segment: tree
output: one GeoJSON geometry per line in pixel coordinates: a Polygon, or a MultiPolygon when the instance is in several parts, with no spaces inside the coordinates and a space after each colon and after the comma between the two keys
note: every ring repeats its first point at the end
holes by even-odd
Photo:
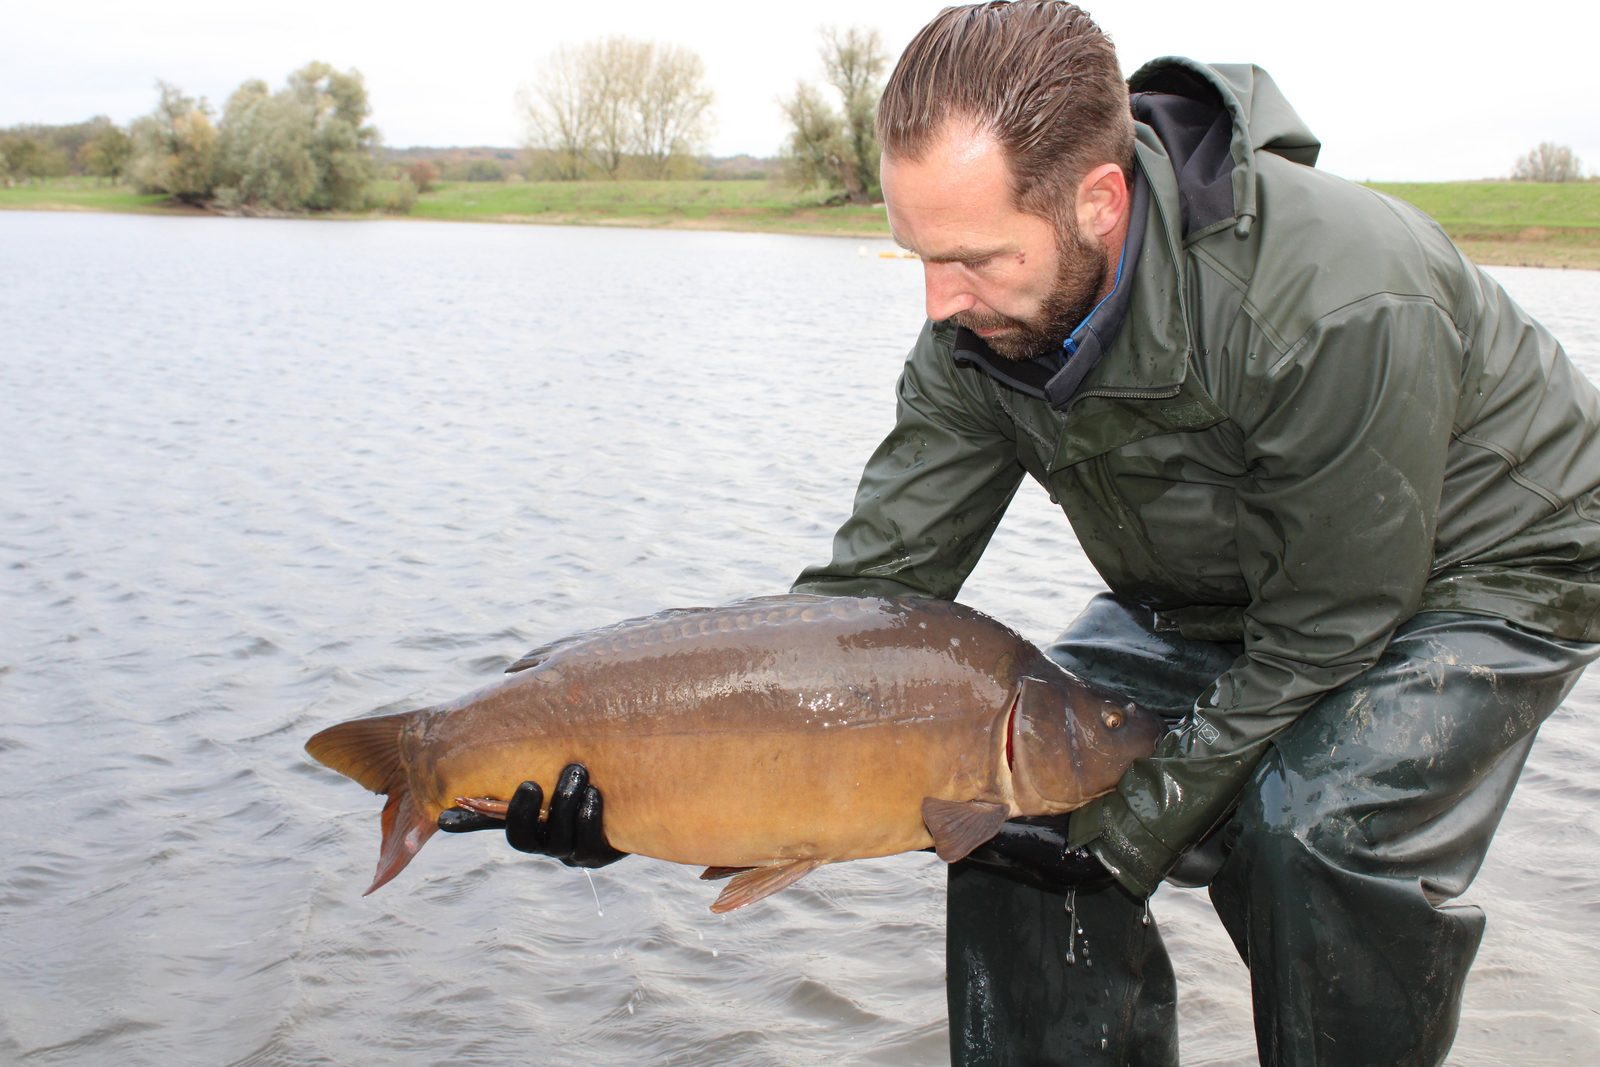
{"type": "Polygon", "coordinates": [[[0,134],[0,176],[9,184],[35,176],[41,147],[35,138],[13,131],[0,134]]]}
{"type": "Polygon", "coordinates": [[[633,147],[647,178],[667,178],[675,162],[691,157],[705,138],[714,94],[703,86],[704,66],[699,56],[686,48],[670,45],[653,45],[637,87],[638,125],[633,147]]]}
{"type": "Polygon", "coordinates": [[[839,169],[842,160],[843,122],[838,114],[826,101],[816,86],[802,81],[797,84],[794,95],[779,101],[790,125],[790,133],[784,152],[802,187],[833,188],[839,179],[839,169]]]}
{"type": "Polygon", "coordinates": [[[1584,177],[1580,160],[1576,157],[1570,147],[1543,141],[1532,151],[1518,159],[1512,173],[1512,180],[1539,182],[1555,182],[1582,181],[1584,177]]]}
{"type": "Polygon", "coordinates": [[[366,123],[369,110],[363,80],[358,71],[340,73],[325,63],[313,62],[289,75],[285,88],[273,94],[262,80],[245,81],[231,96],[222,117],[218,174],[219,197],[226,205],[247,211],[354,210],[367,207],[368,189],[376,169],[377,131],[366,123]]]}
{"type": "Polygon", "coordinates": [[[876,30],[824,28],[820,52],[828,84],[839,94],[840,108],[835,111],[814,87],[801,81],[794,95],[779,101],[791,125],[786,151],[802,185],[841,189],[849,203],[869,204],[879,195],[878,178],[879,150],[873,130],[877,103],[888,59],[876,30]]]}
{"type": "Polygon", "coordinates": [[[616,36],[556,50],[545,62],[537,78],[518,93],[518,104],[527,121],[527,145],[555,178],[574,179],[593,172],[615,179],[632,167],[651,177],[665,177],[677,161],[695,152],[704,136],[712,95],[703,85],[704,68],[699,56],[687,49],[616,36]]]}
{"type": "Polygon", "coordinates": [[[595,121],[592,101],[584,85],[582,53],[574,48],[562,45],[546,60],[534,82],[523,86],[518,92],[517,103],[526,124],[528,146],[534,150],[545,150],[549,176],[558,180],[574,180],[584,176],[593,142],[595,121]]]}
{"type": "Polygon", "coordinates": [[[91,176],[115,180],[122,177],[127,167],[132,151],[132,142],[127,132],[107,120],[95,119],[96,129],[92,136],[80,148],[77,155],[79,165],[83,172],[91,176]]]}
{"type": "Polygon", "coordinates": [[[362,75],[354,69],[341,74],[326,63],[314,62],[290,75],[287,91],[311,118],[313,163],[317,171],[317,184],[306,205],[312,209],[349,210],[364,206],[367,188],[376,171],[375,152],[380,141],[377,129],[367,124],[370,109],[362,75]]]}
{"type": "Polygon", "coordinates": [[[209,110],[204,100],[197,101],[185,95],[177,87],[158,81],[160,100],[152,113],[135,121],[130,130],[132,149],[128,164],[128,174],[142,191],[167,194],[181,201],[200,203],[209,198],[214,190],[219,136],[209,117],[209,110]]]}
{"type": "Polygon", "coordinates": [[[605,177],[619,179],[627,153],[634,143],[637,122],[635,106],[642,69],[648,58],[649,44],[618,36],[613,36],[584,46],[584,86],[592,101],[594,131],[590,154],[591,162],[605,177]]]}
{"type": "Polygon", "coordinates": [[[306,206],[316,190],[317,172],[313,158],[311,117],[286,93],[272,94],[265,82],[254,78],[240,85],[228,100],[222,117],[219,153],[219,198],[227,209],[289,212],[306,206]]]}
{"type": "Polygon", "coordinates": [[[0,132],[0,177],[10,181],[44,178],[63,177],[70,172],[69,155],[51,134],[61,127],[19,126],[0,132]]]}

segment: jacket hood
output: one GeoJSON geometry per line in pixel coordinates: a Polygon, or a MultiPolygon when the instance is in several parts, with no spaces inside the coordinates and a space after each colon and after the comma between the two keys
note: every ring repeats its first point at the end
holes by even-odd
{"type": "Polygon", "coordinates": [[[1165,57],[1143,65],[1129,80],[1135,118],[1151,127],[1168,152],[1179,185],[1185,239],[1193,239],[1231,223],[1240,237],[1247,236],[1257,214],[1256,154],[1265,150],[1306,166],[1314,166],[1321,145],[1264,70],[1251,64],[1204,65],[1181,57],[1165,57]]]}

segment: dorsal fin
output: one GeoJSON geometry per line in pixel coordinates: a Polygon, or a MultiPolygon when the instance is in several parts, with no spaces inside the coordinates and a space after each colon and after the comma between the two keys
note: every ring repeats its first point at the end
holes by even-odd
{"type": "Polygon", "coordinates": [[[750,869],[734,876],[709,909],[714,913],[724,913],[760,900],[789,886],[819,866],[822,861],[814,859],[804,859],[750,869]]]}
{"type": "Polygon", "coordinates": [[[961,802],[926,797],[922,803],[923,820],[934,840],[936,854],[948,863],[954,863],[968,855],[975,848],[992,838],[1010,815],[1007,805],[978,801],[961,802]]]}

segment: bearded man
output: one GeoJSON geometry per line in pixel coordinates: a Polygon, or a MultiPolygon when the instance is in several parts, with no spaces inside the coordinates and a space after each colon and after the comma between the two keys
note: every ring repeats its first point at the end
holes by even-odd
{"type": "MultiPolygon", "coordinates": [[[[1159,59],[1123,82],[1113,44],[1078,7],[1048,0],[947,8],[912,40],[887,84],[878,114],[884,196],[895,238],[924,261],[927,320],[899,380],[898,424],[870,460],[829,564],[804,571],[796,592],[954,598],[1025,476],[1058,500],[1107,587],[1048,651],[1071,671],[1171,717],[1175,728],[1105,796],[1060,819],[1016,821],[948,874],[948,960],[952,1060],[957,1064],[1178,1063],[1174,976],[1146,901],[1165,878],[1204,885],[1251,974],[1258,1047],[1263,1064],[1439,1064],[1448,1052],[1484,918],[1478,908],[1447,906],[1474,878],[1539,727],[1600,648],[1600,397],[1554,341],[1415,209],[1313,169],[1319,145],[1261,69],[1159,59]]],[[[604,861],[597,794],[570,775],[550,832],[568,859],[604,861]]]]}
{"type": "Polygon", "coordinates": [[[1478,908],[1445,907],[1474,877],[1539,726],[1600,649],[1600,398],[1551,338],[1414,209],[1312,169],[1319,146],[1262,70],[1160,59],[1123,82],[1112,43],[1077,7],[1027,0],[944,10],[909,44],[885,90],[878,114],[884,196],[895,238],[924,260],[928,320],[900,379],[898,424],[870,461],[830,564],[803,573],[798,592],[955,596],[1025,474],[1058,499],[1107,587],[1050,650],[1064,667],[1178,718],[1178,727],[1107,796],[1050,825],[1009,825],[981,854],[950,869],[947,954],[955,1063],[1177,1063],[1173,974],[1144,901],[1168,875],[1202,883],[1250,970],[1260,1058],[1266,1064],[1435,1064],[1446,1056],[1484,919],[1478,908]]]}

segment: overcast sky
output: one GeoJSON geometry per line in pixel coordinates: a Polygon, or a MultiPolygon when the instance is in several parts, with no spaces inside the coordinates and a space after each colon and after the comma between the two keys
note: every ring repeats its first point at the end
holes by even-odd
{"type": "MultiPolygon", "coordinates": [[[[712,153],[775,155],[784,135],[776,100],[802,78],[820,80],[816,30],[824,24],[876,26],[892,56],[941,5],[907,0],[821,0],[771,5],[721,0],[478,3],[454,5],[340,0],[284,0],[252,6],[172,0],[142,6],[91,0],[35,5],[13,0],[0,24],[0,124],[72,122],[103,113],[122,124],[153,108],[158,77],[220,107],[238,83],[256,76],[277,88],[291,70],[315,58],[363,72],[378,127],[387,145],[519,145],[523,134],[512,98],[552,48],[615,33],[687,45],[702,55],[716,100],[712,153]]],[[[1117,43],[1126,74],[1156,55],[1178,54],[1209,62],[1252,62],[1268,70],[1324,145],[1321,167],[1357,180],[1444,180],[1504,176],[1519,155],[1543,140],[1571,146],[1591,172],[1600,168],[1600,93],[1593,74],[1600,16],[1587,0],[1440,3],[1412,0],[1346,5],[1237,0],[1221,3],[1168,0],[1095,0],[1086,6],[1117,43]]]]}

